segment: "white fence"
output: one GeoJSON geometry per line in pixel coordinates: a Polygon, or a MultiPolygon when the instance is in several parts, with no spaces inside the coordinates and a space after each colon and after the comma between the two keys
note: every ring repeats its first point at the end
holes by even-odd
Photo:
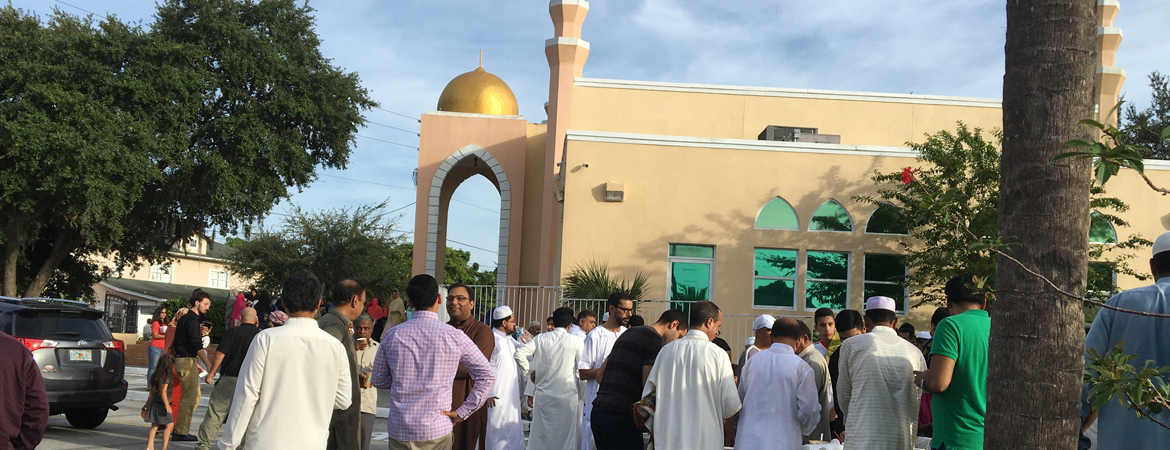
{"type": "MultiPolygon", "coordinates": [[[[555,309],[565,306],[570,307],[577,313],[586,308],[596,313],[599,323],[606,310],[606,299],[567,299],[563,297],[563,289],[558,286],[522,286],[476,285],[469,286],[476,302],[476,317],[486,323],[490,323],[489,316],[491,310],[500,305],[508,305],[517,317],[518,326],[526,328],[532,322],[539,322],[542,330],[546,319],[550,317],[555,309]]],[[[719,337],[723,338],[731,347],[733,360],[738,360],[739,353],[744,349],[743,343],[747,337],[753,336],[752,325],[757,315],[725,314],[719,337]]],[[[642,316],[647,324],[657,321],[661,314],[672,307],[689,311],[689,302],[657,300],[640,300],[635,302],[635,314],[642,316]]]]}

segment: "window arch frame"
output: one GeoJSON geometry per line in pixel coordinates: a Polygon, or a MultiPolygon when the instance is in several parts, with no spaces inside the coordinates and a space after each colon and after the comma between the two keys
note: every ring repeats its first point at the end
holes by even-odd
{"type": "Polygon", "coordinates": [[[781,196],[777,195],[766,202],[758,211],[753,225],[756,230],[776,230],[801,231],[800,226],[801,222],[799,219],[799,215],[791,203],[781,196]],[[795,220],[795,228],[787,228],[765,227],[760,226],[760,218],[766,209],[767,209],[778,200],[781,202],[783,206],[787,207],[795,220]]]}
{"type": "Polygon", "coordinates": [[[1090,213],[1090,226],[1087,239],[1090,244],[1115,245],[1119,244],[1119,237],[1116,228],[1111,221],[1108,220],[1101,211],[1093,210],[1090,213]],[[1097,242],[1093,241],[1093,233],[1092,233],[1096,219],[1093,214],[1098,216],[1103,223],[1108,226],[1108,228],[1112,236],[1113,242],[1097,242]]]}
{"type": "Polygon", "coordinates": [[[904,221],[903,221],[902,225],[908,230],[904,233],[871,232],[870,227],[873,222],[874,216],[883,208],[888,207],[893,208],[902,214],[901,208],[891,202],[882,202],[879,206],[872,211],[866,221],[866,227],[863,233],[866,234],[893,236],[910,236],[909,230],[904,221]]]}
{"type": "Polygon", "coordinates": [[[857,228],[851,214],[845,206],[834,198],[830,198],[819,205],[810,216],[808,227],[808,231],[813,232],[822,232],[855,233],[857,228]],[[815,229],[813,227],[814,222],[817,217],[817,211],[818,211],[830,203],[830,202],[834,203],[844,211],[849,223],[849,230],[837,230],[815,229]]]}

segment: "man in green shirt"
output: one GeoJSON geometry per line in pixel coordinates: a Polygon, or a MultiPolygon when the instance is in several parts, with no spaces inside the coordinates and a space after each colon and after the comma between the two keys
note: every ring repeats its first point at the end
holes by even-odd
{"type": "Polygon", "coordinates": [[[972,275],[964,274],[949,279],[944,290],[951,315],[940,322],[935,333],[931,350],[931,363],[928,371],[915,373],[915,382],[932,395],[933,434],[932,448],[950,450],[982,449],[986,408],[986,379],[988,372],[988,346],[991,320],[986,310],[986,298],[972,288],[974,281],[972,275]]]}

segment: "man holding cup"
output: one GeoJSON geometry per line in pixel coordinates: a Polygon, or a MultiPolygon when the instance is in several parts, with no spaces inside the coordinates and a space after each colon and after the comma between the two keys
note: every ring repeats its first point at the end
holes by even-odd
{"type": "Polygon", "coordinates": [[[377,401],[377,390],[372,384],[372,373],[375,358],[379,344],[371,338],[373,333],[374,321],[371,315],[363,314],[354,321],[355,351],[355,361],[358,367],[358,383],[361,389],[360,399],[361,423],[361,450],[369,450],[375,418],[377,401]]]}

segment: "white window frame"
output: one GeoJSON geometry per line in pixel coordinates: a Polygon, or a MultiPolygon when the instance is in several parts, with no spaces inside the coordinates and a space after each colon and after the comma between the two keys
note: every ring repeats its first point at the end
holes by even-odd
{"type": "MultiPolygon", "coordinates": [[[[839,283],[843,281],[846,287],[845,308],[848,309],[851,297],[852,257],[852,252],[848,251],[832,250],[817,250],[806,250],[804,255],[806,263],[805,266],[805,282],[801,285],[804,295],[800,310],[805,311],[809,310],[807,305],[808,287],[808,282],[830,282],[839,283]],[[844,280],[838,279],[830,279],[810,278],[807,273],[809,252],[828,253],[843,253],[847,256],[846,267],[846,277],[844,280]]],[[[834,313],[841,311],[840,309],[833,309],[834,313]]],[[[814,308],[813,311],[820,308],[814,308]]]]}
{"type": "Polygon", "coordinates": [[[706,244],[680,243],[668,243],[667,273],[666,292],[666,298],[668,302],[673,301],[671,281],[673,278],[673,263],[677,262],[690,263],[704,263],[709,265],[709,278],[708,301],[715,302],[715,298],[714,294],[715,288],[715,263],[717,256],[717,249],[715,245],[706,244]],[[706,258],[669,256],[670,245],[685,245],[707,247],[712,248],[712,257],[706,258]]]}
{"type": "Polygon", "coordinates": [[[869,215],[866,221],[866,229],[862,231],[865,234],[881,236],[909,236],[909,233],[893,233],[873,232],[867,231],[870,225],[876,212],[884,206],[888,205],[894,208],[901,209],[899,208],[891,202],[884,202],[876,208],[869,215]]]}
{"type": "Polygon", "coordinates": [[[757,247],[753,248],[751,265],[752,269],[751,285],[752,293],[752,309],[759,309],[791,311],[796,311],[798,302],[798,293],[800,289],[799,278],[801,266],[799,262],[800,260],[800,249],[757,247]],[[792,251],[796,253],[796,258],[794,259],[795,269],[792,278],[782,277],[759,276],[755,275],[756,252],[760,250],[771,250],[792,251]],[[757,304],[755,297],[756,279],[777,280],[782,281],[791,280],[793,283],[793,307],[788,307],[757,304]]]}
{"type": "MultiPolygon", "coordinates": [[[[863,253],[862,282],[863,293],[865,293],[865,284],[876,284],[897,286],[899,283],[895,282],[881,281],[871,281],[865,278],[865,267],[868,262],[867,256],[873,255],[878,256],[900,256],[905,257],[905,255],[890,253],[863,253]]],[[[908,315],[909,308],[908,303],[908,299],[909,289],[907,285],[902,287],[903,294],[902,298],[897,300],[899,304],[899,309],[895,312],[899,315],[908,315]]],[[[909,268],[903,265],[904,272],[903,277],[908,276],[909,268]]]]}
{"type": "Polygon", "coordinates": [[[164,264],[151,264],[149,276],[150,281],[168,283],[173,283],[174,279],[174,266],[170,263],[164,264]]]}
{"type": "Polygon", "coordinates": [[[212,288],[228,289],[230,281],[230,276],[227,271],[219,269],[209,269],[209,281],[208,286],[212,288]],[[222,286],[216,283],[221,280],[217,275],[222,276],[222,286]]]}
{"type": "Polygon", "coordinates": [[[852,216],[852,214],[844,204],[834,198],[830,198],[818,206],[810,215],[809,222],[806,229],[811,232],[843,233],[854,234],[857,230],[857,225],[852,216]],[[839,206],[844,210],[849,221],[850,227],[849,231],[835,230],[814,230],[813,227],[814,220],[816,217],[816,211],[830,202],[836,203],[839,206]]]}
{"type": "Polygon", "coordinates": [[[198,252],[200,243],[198,237],[195,237],[188,241],[185,247],[187,252],[198,252]]]}

